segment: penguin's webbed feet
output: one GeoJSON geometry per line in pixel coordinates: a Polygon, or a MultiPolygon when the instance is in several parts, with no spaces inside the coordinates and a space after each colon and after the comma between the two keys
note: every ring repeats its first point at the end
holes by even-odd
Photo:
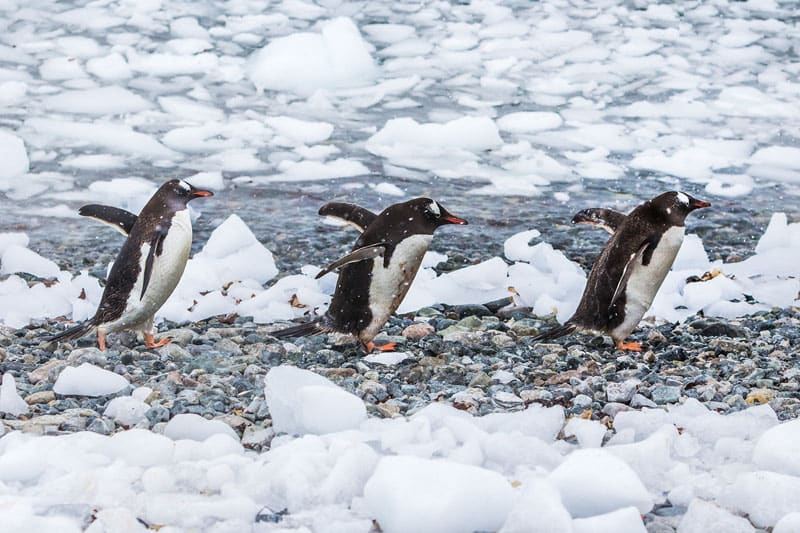
{"type": "Polygon", "coordinates": [[[619,340],[614,342],[617,349],[621,350],[634,351],[639,352],[642,350],[642,346],[640,342],[636,342],[632,341],[630,342],[626,342],[619,340]]]}
{"type": "Polygon", "coordinates": [[[170,343],[171,339],[167,337],[161,339],[160,341],[156,342],[152,333],[144,334],[145,340],[145,345],[148,349],[160,347],[164,346],[170,343]]]}
{"type": "Polygon", "coordinates": [[[100,351],[106,351],[107,348],[106,343],[106,334],[102,332],[98,331],[97,336],[98,346],[100,351]]]}
{"type": "Polygon", "coordinates": [[[397,343],[395,342],[391,342],[380,346],[376,346],[371,340],[370,342],[364,344],[367,353],[371,353],[372,351],[376,349],[380,351],[394,351],[396,347],[397,343]]]}

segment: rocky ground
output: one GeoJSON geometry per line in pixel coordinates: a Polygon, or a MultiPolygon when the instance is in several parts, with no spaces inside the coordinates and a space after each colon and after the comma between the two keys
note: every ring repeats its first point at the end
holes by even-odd
{"type": "MultiPolygon", "coordinates": [[[[800,309],[779,309],[730,321],[696,317],[682,324],[642,325],[633,337],[644,342],[642,353],[616,351],[607,337],[573,336],[551,344],[533,344],[533,335],[555,323],[552,317],[540,319],[524,308],[509,309],[500,302],[485,305],[437,306],[420,310],[415,316],[394,317],[376,342],[398,341],[398,352],[365,356],[358,345],[336,343],[326,336],[296,339],[293,343],[279,342],[269,334],[279,326],[256,324],[244,317],[221,317],[190,325],[162,324],[160,333],[173,339],[171,345],[148,351],[133,334],[112,335],[108,352],[96,350],[93,336],[49,351],[41,339],[62,327],[52,323],[35,324],[18,331],[5,330],[0,341],[0,373],[13,372],[20,393],[30,405],[30,414],[16,418],[6,414],[0,425],[46,435],[86,430],[108,434],[124,428],[103,412],[112,397],[64,397],[53,392],[53,384],[63,368],[87,362],[125,376],[133,387],[150,386],[149,409],[138,426],[161,431],[169,418],[179,413],[193,413],[226,422],[241,435],[244,446],[256,451],[267,449],[273,436],[269,412],[264,399],[263,378],[270,367],[286,363],[318,372],[364,399],[374,417],[409,415],[431,402],[447,402],[475,414],[518,410],[533,402],[564,406],[568,415],[603,421],[613,433],[614,415],[623,410],[672,404],[694,397],[717,412],[732,412],[767,401],[783,420],[800,416],[800,309]]],[[[647,519],[650,531],[670,531],[682,509],[656,508],[647,519]]]]}

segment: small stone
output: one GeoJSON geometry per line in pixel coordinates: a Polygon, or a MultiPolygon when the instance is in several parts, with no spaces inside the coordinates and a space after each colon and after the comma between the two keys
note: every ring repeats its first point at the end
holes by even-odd
{"type": "Polygon", "coordinates": [[[593,400],[588,396],[584,394],[579,394],[573,398],[573,405],[579,408],[586,409],[592,406],[593,400]]]}
{"type": "Polygon", "coordinates": [[[492,337],[492,343],[496,346],[502,348],[513,346],[515,342],[513,338],[505,334],[501,333],[492,337]]]}
{"type": "Polygon", "coordinates": [[[768,389],[762,388],[760,389],[752,389],[748,394],[744,401],[748,404],[762,404],[767,403],[775,397],[777,393],[772,389],[768,389]]]}
{"type": "Polygon", "coordinates": [[[109,435],[114,431],[115,427],[115,423],[109,419],[100,417],[101,418],[96,418],[90,422],[86,428],[86,430],[103,435],[109,435]]]}
{"type": "Polygon", "coordinates": [[[697,331],[699,335],[703,336],[741,338],[747,337],[747,333],[743,328],[724,322],[712,319],[701,319],[688,324],[697,331]]]}
{"type": "Polygon", "coordinates": [[[653,387],[651,394],[652,401],[658,404],[676,403],[680,399],[681,393],[680,387],[674,386],[664,386],[661,385],[653,387]]]}
{"type": "Polygon", "coordinates": [[[649,343],[658,344],[667,342],[667,338],[657,329],[652,329],[648,334],[647,339],[649,343]]]}
{"type": "Polygon", "coordinates": [[[537,322],[531,319],[526,319],[517,320],[510,326],[510,330],[519,337],[524,336],[530,336],[537,335],[539,331],[537,326],[537,322]]]}
{"type": "Polygon", "coordinates": [[[223,338],[218,341],[214,344],[214,348],[220,352],[227,356],[238,356],[242,355],[242,351],[238,344],[237,344],[228,338],[223,338]]]}
{"type": "Polygon", "coordinates": [[[270,444],[274,436],[274,432],[271,427],[265,428],[256,427],[251,425],[244,428],[241,444],[246,448],[259,451],[270,444]]]}
{"type": "Polygon", "coordinates": [[[240,416],[233,414],[227,414],[219,417],[215,417],[214,420],[218,420],[223,422],[238,432],[242,432],[246,426],[251,425],[251,422],[240,416]]]}
{"type": "Polygon", "coordinates": [[[457,323],[457,327],[461,327],[468,331],[475,331],[483,329],[483,322],[476,316],[468,316],[464,318],[457,323]]]}
{"type": "Polygon", "coordinates": [[[102,367],[107,363],[107,358],[104,352],[95,347],[89,347],[85,348],[80,348],[72,350],[67,358],[67,363],[73,366],[78,366],[83,363],[88,363],[102,367]]]}
{"type": "Polygon", "coordinates": [[[459,318],[468,317],[470,318],[488,316],[492,314],[490,310],[486,306],[478,304],[465,304],[463,305],[456,305],[452,307],[452,311],[456,313],[459,318]]]}
{"type": "Polygon", "coordinates": [[[524,400],[512,393],[504,391],[497,391],[492,398],[495,403],[500,406],[506,408],[519,406],[523,404],[524,400]]]}
{"type": "Polygon", "coordinates": [[[411,324],[402,331],[402,336],[411,339],[420,339],[435,332],[435,330],[433,326],[427,323],[420,323],[411,324]]]}
{"type": "Polygon", "coordinates": [[[145,412],[145,416],[152,426],[159,422],[165,422],[169,420],[170,416],[170,411],[166,407],[159,405],[153,405],[145,412]]]}
{"type": "Polygon", "coordinates": [[[33,393],[26,397],[25,400],[29,405],[40,404],[46,404],[56,399],[55,394],[52,390],[46,390],[33,393]]]}
{"type": "Polygon", "coordinates": [[[524,401],[529,402],[549,402],[553,400],[553,393],[545,389],[536,389],[534,390],[524,390],[520,392],[520,396],[524,401]]]}
{"type": "Polygon", "coordinates": [[[66,361],[57,359],[53,359],[35,369],[28,374],[28,381],[32,384],[37,384],[43,381],[54,383],[60,373],[67,365],[66,361]]]}
{"type": "Polygon", "coordinates": [[[428,307],[423,307],[416,312],[416,316],[428,318],[429,317],[436,317],[442,315],[441,311],[434,308],[428,307]]]}
{"type": "Polygon", "coordinates": [[[482,371],[478,371],[475,375],[470,381],[468,386],[471,387],[482,389],[489,387],[492,383],[492,379],[489,375],[482,371]]]}
{"type": "Polygon", "coordinates": [[[171,344],[186,345],[190,345],[197,335],[193,330],[186,328],[181,328],[179,329],[174,329],[163,332],[160,336],[162,338],[166,337],[171,339],[171,344]]]}
{"type": "Polygon", "coordinates": [[[630,402],[630,406],[636,408],[643,407],[654,408],[658,405],[653,401],[638,393],[632,397],[630,402]]]}
{"type": "Polygon", "coordinates": [[[634,395],[639,384],[638,380],[626,380],[625,382],[619,383],[608,383],[606,389],[606,397],[608,402],[629,403],[634,395]]]}
{"type": "Polygon", "coordinates": [[[750,348],[749,344],[744,342],[740,342],[723,339],[714,339],[709,342],[710,347],[711,346],[717,347],[722,350],[729,353],[734,353],[749,352],[750,348]]]}

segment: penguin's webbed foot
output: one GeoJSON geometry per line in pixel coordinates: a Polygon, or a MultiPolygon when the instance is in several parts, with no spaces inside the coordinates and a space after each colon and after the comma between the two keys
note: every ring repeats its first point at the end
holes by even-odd
{"type": "Polygon", "coordinates": [[[642,350],[641,342],[636,342],[632,341],[630,342],[626,342],[619,340],[621,341],[615,341],[615,345],[617,349],[621,350],[634,351],[638,352],[642,350]]]}
{"type": "Polygon", "coordinates": [[[164,346],[170,343],[171,339],[167,337],[161,339],[160,341],[156,342],[155,341],[153,334],[145,334],[145,345],[148,349],[160,347],[164,346]]]}
{"type": "Polygon", "coordinates": [[[371,341],[365,344],[365,348],[368,354],[372,352],[372,351],[376,349],[380,351],[394,351],[396,347],[397,343],[396,342],[392,342],[379,346],[377,346],[371,341]]]}
{"type": "Polygon", "coordinates": [[[98,331],[97,336],[98,346],[100,351],[106,351],[107,348],[106,343],[106,334],[98,331]]]}

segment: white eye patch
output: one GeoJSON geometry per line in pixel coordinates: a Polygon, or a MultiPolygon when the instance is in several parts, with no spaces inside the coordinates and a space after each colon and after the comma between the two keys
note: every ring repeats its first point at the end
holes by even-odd
{"type": "Polygon", "coordinates": [[[689,205],[689,199],[687,195],[679,191],[676,195],[677,200],[681,203],[685,205],[689,205]]]}
{"type": "Polygon", "coordinates": [[[182,189],[188,192],[189,191],[191,190],[191,186],[189,184],[182,180],[179,180],[178,182],[178,186],[182,189]]]}
{"type": "Polygon", "coordinates": [[[434,200],[428,207],[428,208],[431,212],[437,216],[441,215],[440,209],[437,203],[434,200]]]}

